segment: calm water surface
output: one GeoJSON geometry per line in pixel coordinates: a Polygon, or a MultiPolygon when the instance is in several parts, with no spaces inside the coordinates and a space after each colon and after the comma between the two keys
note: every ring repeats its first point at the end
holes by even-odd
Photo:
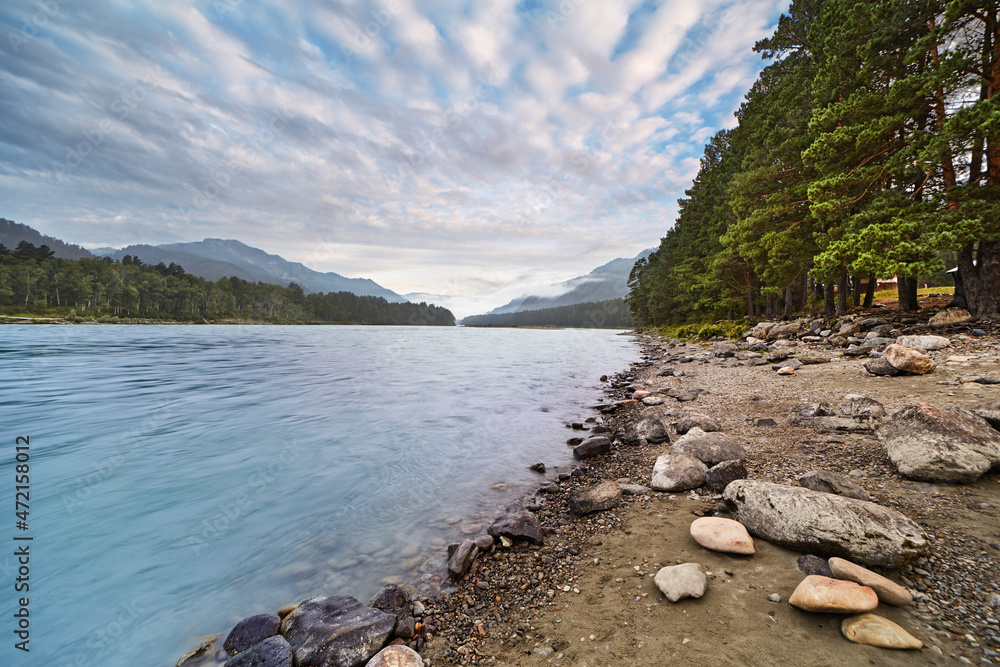
{"type": "Polygon", "coordinates": [[[385,580],[415,581],[429,587],[442,562],[442,546],[494,518],[498,508],[540,481],[527,467],[538,460],[551,467],[572,465],[565,424],[594,414],[586,408],[600,398],[598,377],[623,369],[638,356],[630,338],[609,331],[375,327],[185,326],[6,326],[0,327],[0,504],[0,537],[11,546],[14,534],[31,536],[31,652],[27,657],[13,648],[16,563],[10,546],[0,551],[0,664],[123,667],[172,665],[204,635],[227,631],[241,618],[319,594],[351,594],[365,602],[385,580]],[[31,436],[31,499],[28,531],[14,528],[14,442],[17,435],[31,436]]]}

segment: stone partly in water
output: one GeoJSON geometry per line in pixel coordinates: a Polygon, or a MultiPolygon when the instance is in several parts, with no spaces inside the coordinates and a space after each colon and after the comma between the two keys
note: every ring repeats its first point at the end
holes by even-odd
{"type": "Polygon", "coordinates": [[[720,426],[716,420],[709,416],[700,413],[692,412],[686,412],[678,421],[675,426],[676,432],[680,435],[684,435],[694,428],[699,428],[704,432],[716,432],[720,430],[720,426]]]}
{"type": "Polygon", "coordinates": [[[705,486],[711,491],[715,493],[721,493],[732,482],[739,479],[746,479],[748,475],[744,462],[741,460],[730,460],[718,464],[708,469],[705,474],[705,486]]]}
{"type": "Polygon", "coordinates": [[[894,568],[906,565],[927,552],[929,545],[918,525],[897,511],[871,503],[797,487],[792,487],[754,480],[739,480],[731,483],[724,492],[724,499],[727,506],[752,535],[793,550],[830,556],[839,556],[856,562],[894,568]]]}
{"type": "Polygon", "coordinates": [[[895,606],[908,606],[912,601],[912,597],[907,589],[885,577],[844,559],[834,557],[829,559],[829,566],[834,576],[839,579],[849,580],[870,588],[875,591],[880,601],[895,606]]]}
{"type": "Polygon", "coordinates": [[[210,654],[214,653],[216,644],[220,635],[213,635],[203,639],[195,649],[183,655],[177,662],[175,667],[198,667],[210,654]]]}
{"type": "Polygon", "coordinates": [[[735,460],[745,460],[746,454],[742,445],[723,434],[718,432],[706,433],[699,428],[693,428],[685,435],[677,440],[670,450],[671,454],[680,454],[691,456],[700,460],[708,466],[714,466],[724,461],[735,460]]]}
{"type": "Polygon", "coordinates": [[[578,445],[573,450],[574,456],[579,459],[584,459],[609,453],[611,450],[611,438],[606,435],[596,435],[588,438],[578,445]]]}
{"type": "Polygon", "coordinates": [[[293,653],[290,645],[286,639],[280,635],[268,638],[240,653],[226,662],[224,667],[293,667],[293,653]]]}
{"type": "Polygon", "coordinates": [[[666,596],[669,601],[674,602],[689,598],[701,598],[704,594],[707,587],[707,578],[698,563],[685,563],[678,565],[665,567],[660,569],[655,576],[654,582],[661,592],[666,596]]]}
{"type": "Polygon", "coordinates": [[[730,519],[715,517],[702,517],[694,521],[690,527],[691,535],[699,545],[714,551],[744,555],[750,555],[755,554],[754,542],[744,526],[738,522],[730,519]]]}
{"type": "Polygon", "coordinates": [[[619,505],[622,494],[622,488],[614,481],[603,481],[591,487],[578,491],[571,495],[569,502],[570,511],[574,514],[580,516],[590,513],[609,509],[619,505]]]}
{"type": "Polygon", "coordinates": [[[891,344],[883,351],[883,358],[896,368],[907,373],[919,375],[928,374],[935,370],[937,364],[931,357],[917,350],[896,344],[891,344]]]}
{"type": "Polygon", "coordinates": [[[896,649],[919,649],[923,647],[923,643],[897,624],[890,620],[872,613],[865,613],[845,618],[841,623],[841,630],[843,635],[852,642],[885,648],[896,649]]]}
{"type": "Polygon", "coordinates": [[[494,537],[504,536],[514,539],[524,539],[541,545],[543,541],[540,524],[536,516],[527,510],[519,510],[503,515],[495,520],[488,530],[488,534],[494,537]]]}
{"type": "Polygon", "coordinates": [[[860,613],[874,610],[878,605],[878,598],[873,590],[850,581],[844,581],[816,575],[809,575],[798,585],[789,599],[789,604],[805,611],[820,613],[860,613]]]}
{"type": "Polygon", "coordinates": [[[234,627],[224,642],[223,647],[228,655],[234,656],[246,650],[268,638],[277,635],[279,631],[281,620],[276,614],[263,614],[244,619],[234,627]]]}
{"type": "Polygon", "coordinates": [[[870,497],[866,490],[856,484],[845,476],[826,471],[811,471],[799,477],[799,482],[802,487],[821,492],[834,494],[869,502],[870,497]]]}
{"type": "Polygon", "coordinates": [[[957,324],[967,322],[973,319],[969,311],[959,308],[949,308],[939,312],[930,318],[928,324],[933,327],[940,326],[946,326],[952,324],[957,324]]]}
{"type": "Polygon", "coordinates": [[[877,433],[888,457],[902,476],[919,481],[958,483],[973,483],[993,467],[1000,465],[1000,434],[978,415],[963,409],[946,409],[919,403],[908,406],[894,415],[877,433]]]}
{"type": "Polygon", "coordinates": [[[393,584],[385,584],[370,600],[367,606],[397,615],[397,619],[401,619],[409,614],[409,609],[410,599],[408,594],[401,586],[393,584]]]}
{"type": "Polygon", "coordinates": [[[668,454],[658,457],[655,463],[650,484],[651,488],[658,491],[675,492],[697,488],[703,485],[708,468],[703,462],[696,458],[681,454],[668,454]]]}
{"type": "Polygon", "coordinates": [[[385,648],[366,663],[365,667],[424,667],[424,662],[420,655],[415,651],[407,646],[397,645],[393,645],[385,648]]]}
{"type": "Polygon", "coordinates": [[[397,620],[394,615],[364,606],[355,598],[348,596],[316,597],[302,602],[296,610],[283,621],[281,631],[291,647],[297,667],[353,667],[370,659],[383,647],[393,631],[397,620]]]}
{"type": "Polygon", "coordinates": [[[479,550],[474,541],[467,539],[460,543],[450,556],[447,565],[449,576],[454,579],[460,579],[467,573],[473,562],[479,554],[479,550]]]}

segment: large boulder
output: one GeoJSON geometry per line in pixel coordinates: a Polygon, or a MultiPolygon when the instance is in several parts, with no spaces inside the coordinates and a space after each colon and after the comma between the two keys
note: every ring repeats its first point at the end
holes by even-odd
{"type": "Polygon", "coordinates": [[[972,315],[966,310],[959,308],[949,308],[939,312],[930,318],[928,324],[933,327],[944,326],[967,322],[973,319],[972,315]]]}
{"type": "Polygon", "coordinates": [[[283,620],[281,632],[290,645],[297,667],[353,667],[363,664],[380,651],[390,636],[396,624],[396,616],[363,605],[355,598],[348,596],[315,597],[300,603],[296,610],[283,620]]]}
{"type": "Polygon", "coordinates": [[[788,339],[796,335],[802,331],[802,325],[798,323],[789,323],[787,324],[778,324],[772,327],[768,330],[766,338],[769,340],[788,339]]]}
{"type": "Polygon", "coordinates": [[[223,667],[293,667],[293,653],[290,645],[284,637],[279,635],[270,637],[258,643],[228,660],[223,667]]]}
{"type": "Polygon", "coordinates": [[[931,335],[905,335],[897,338],[895,342],[902,346],[925,351],[931,351],[945,348],[950,345],[950,340],[946,337],[931,335]]]}
{"type": "Polygon", "coordinates": [[[597,484],[572,494],[569,499],[569,507],[572,513],[581,516],[592,512],[605,510],[618,506],[622,495],[622,490],[618,483],[611,481],[603,481],[597,484]]]}
{"type": "Polygon", "coordinates": [[[807,472],[798,479],[800,485],[811,490],[839,495],[864,501],[869,501],[870,497],[866,490],[851,481],[848,477],[827,471],[817,471],[807,472]]]}
{"type": "Polygon", "coordinates": [[[536,516],[527,510],[518,510],[501,516],[494,521],[487,531],[489,535],[495,538],[503,536],[513,539],[525,539],[537,544],[542,544],[543,540],[540,525],[536,516]]]}
{"type": "Polygon", "coordinates": [[[704,432],[716,432],[720,430],[718,422],[711,417],[700,413],[692,412],[686,412],[678,421],[675,426],[677,434],[684,435],[694,428],[699,428],[704,432]]]}
{"type": "Polygon", "coordinates": [[[962,409],[945,409],[925,404],[913,404],[898,412],[878,430],[877,434],[888,456],[901,475],[910,479],[935,482],[966,483],[974,482],[986,472],[1000,464],[1000,434],[983,419],[970,411],[962,409]]]}
{"type": "Polygon", "coordinates": [[[236,625],[227,637],[223,645],[224,649],[228,655],[234,656],[279,633],[281,619],[275,614],[262,614],[244,619],[236,625]]]}
{"type": "Polygon", "coordinates": [[[830,556],[837,556],[869,565],[896,568],[911,562],[927,551],[930,547],[918,525],[898,512],[872,503],[797,487],[792,487],[754,480],[740,480],[730,483],[723,494],[727,506],[752,535],[793,550],[830,556]]]}
{"type": "Polygon", "coordinates": [[[745,460],[746,456],[744,448],[738,443],[722,433],[716,432],[707,433],[698,428],[693,428],[685,435],[677,440],[671,448],[671,454],[682,454],[699,459],[708,466],[713,466],[724,461],[735,460],[745,460]]]}
{"type": "Polygon", "coordinates": [[[589,437],[573,449],[574,456],[579,459],[585,459],[611,452],[611,438],[603,434],[589,437]]]}
{"type": "Polygon", "coordinates": [[[626,445],[637,445],[656,444],[669,441],[669,435],[666,424],[660,416],[653,414],[647,414],[627,424],[618,438],[626,445]]]}
{"type": "Polygon", "coordinates": [[[670,453],[659,457],[655,462],[650,485],[653,490],[669,492],[685,491],[703,486],[708,467],[698,459],[687,455],[670,453]]]}
{"type": "Polygon", "coordinates": [[[888,346],[883,352],[883,358],[896,368],[907,373],[919,375],[931,373],[936,367],[936,362],[923,352],[894,343],[888,346]]]}

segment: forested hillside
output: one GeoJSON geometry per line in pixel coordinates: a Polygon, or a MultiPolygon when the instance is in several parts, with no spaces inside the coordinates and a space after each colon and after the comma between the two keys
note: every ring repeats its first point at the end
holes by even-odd
{"type": "Polygon", "coordinates": [[[204,321],[226,319],[271,321],[414,325],[455,325],[454,315],[446,309],[426,304],[390,303],[381,297],[359,296],[347,292],[307,294],[295,283],[287,287],[259,282],[255,283],[232,277],[209,281],[187,273],[177,264],[149,266],[133,256],[126,256],[119,262],[106,258],[60,259],[46,246],[36,247],[28,242],[21,242],[14,251],[0,244],[0,311],[8,314],[41,313],[77,318],[131,318],[204,321]]]}
{"type": "Polygon", "coordinates": [[[706,147],[698,176],[679,204],[679,216],[655,253],[635,264],[630,277],[628,302],[635,319],[646,324],[682,323],[727,317],[788,315],[808,309],[840,314],[851,304],[870,303],[876,278],[898,276],[900,310],[915,310],[918,281],[947,268],[944,259],[957,256],[959,273],[956,301],[984,319],[1000,317],[1000,106],[1000,3],[934,0],[795,0],[772,37],[759,42],[754,49],[770,60],[737,113],[738,127],[717,133],[706,147]]]}
{"type": "Polygon", "coordinates": [[[576,328],[605,328],[626,329],[634,327],[634,322],[624,301],[619,298],[600,302],[594,302],[534,310],[521,311],[512,313],[488,314],[467,317],[462,320],[463,326],[554,326],[576,328]]]}

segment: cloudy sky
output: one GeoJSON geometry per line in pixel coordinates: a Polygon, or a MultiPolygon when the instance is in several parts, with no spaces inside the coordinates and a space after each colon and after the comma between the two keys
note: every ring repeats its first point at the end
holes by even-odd
{"type": "Polygon", "coordinates": [[[630,256],[655,245],[675,219],[676,200],[691,183],[707,137],[736,123],[732,115],[762,66],[751,45],[771,32],[788,1],[775,0],[524,0],[7,0],[0,5],[0,215],[87,247],[234,238],[320,270],[373,279],[396,292],[444,295],[459,316],[489,309],[521,294],[586,272],[615,257],[630,256]]]}

